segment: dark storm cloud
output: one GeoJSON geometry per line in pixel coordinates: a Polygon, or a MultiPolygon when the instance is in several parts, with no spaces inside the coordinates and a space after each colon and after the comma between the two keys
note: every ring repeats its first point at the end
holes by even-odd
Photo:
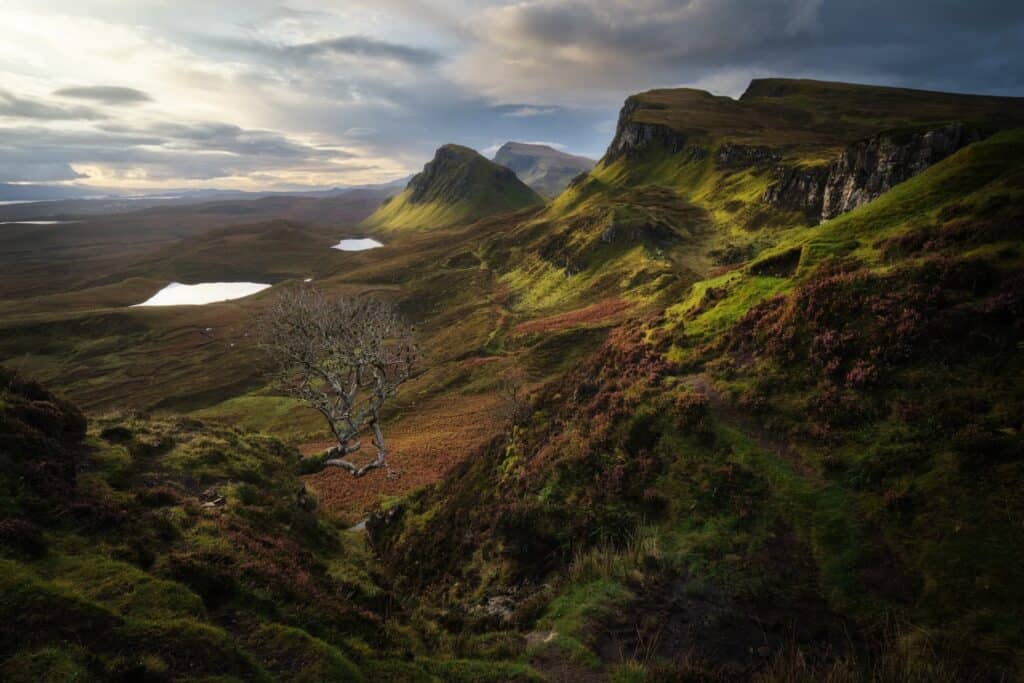
{"type": "Polygon", "coordinates": [[[54,94],[61,97],[89,100],[111,105],[118,105],[139,104],[152,101],[150,95],[138,89],[116,86],[82,86],[80,87],[68,87],[57,90],[54,94]]]}
{"type": "Polygon", "coordinates": [[[65,107],[30,98],[20,97],[7,91],[0,90],[0,117],[7,117],[56,121],[63,120],[88,120],[102,118],[102,114],[93,109],[81,106],[65,107]]]}
{"type": "Polygon", "coordinates": [[[787,60],[805,66],[812,58],[822,60],[819,70],[822,75],[855,76],[911,87],[1011,95],[1024,95],[1024,3],[995,0],[976,0],[972,2],[952,2],[948,0],[888,1],[865,0],[857,3],[828,3],[822,8],[821,19],[825,30],[806,55],[793,55],[787,60]]]}
{"type": "Polygon", "coordinates": [[[532,91],[556,98],[560,92],[594,102],[655,86],[696,84],[738,94],[752,75],[772,75],[867,80],[880,83],[994,93],[1019,93],[1024,85],[1024,3],[992,0],[967,1],[933,0],[870,0],[845,2],[816,0],[634,0],[536,0],[493,8],[474,24],[479,42],[462,61],[461,72],[468,82],[498,97],[523,97],[532,91]]]}

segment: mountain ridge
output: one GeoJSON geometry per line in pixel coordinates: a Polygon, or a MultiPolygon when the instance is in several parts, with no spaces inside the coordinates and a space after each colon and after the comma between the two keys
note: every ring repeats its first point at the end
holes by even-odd
{"type": "Polygon", "coordinates": [[[522,181],[544,196],[553,197],[566,188],[573,178],[588,171],[595,165],[596,161],[583,156],[573,155],[557,150],[548,145],[508,141],[500,147],[493,158],[494,162],[512,169],[522,181]]]}
{"type": "Polygon", "coordinates": [[[488,160],[471,148],[454,144],[447,144],[437,149],[433,159],[426,164],[421,172],[413,176],[404,190],[386,202],[362,224],[366,227],[386,229],[415,229],[444,227],[461,222],[470,222],[489,215],[543,204],[543,198],[521,181],[512,170],[488,160]]]}

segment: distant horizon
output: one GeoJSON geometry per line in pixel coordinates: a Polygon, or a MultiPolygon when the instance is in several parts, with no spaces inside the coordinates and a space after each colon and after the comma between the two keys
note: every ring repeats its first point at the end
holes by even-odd
{"type": "MultiPolygon", "coordinates": [[[[0,183],[0,191],[14,193],[19,186],[28,189],[79,190],[84,193],[79,196],[64,199],[151,198],[162,196],[173,199],[176,194],[182,195],[208,193],[234,193],[238,194],[281,193],[304,193],[342,191],[365,188],[374,188],[400,184],[407,181],[411,176],[404,175],[392,180],[378,183],[295,186],[270,186],[245,189],[208,185],[189,187],[143,188],[123,188],[99,187],[70,181],[58,183],[0,183]]],[[[0,204],[26,203],[36,201],[53,201],[53,200],[25,198],[27,199],[0,199],[0,204]]]]}

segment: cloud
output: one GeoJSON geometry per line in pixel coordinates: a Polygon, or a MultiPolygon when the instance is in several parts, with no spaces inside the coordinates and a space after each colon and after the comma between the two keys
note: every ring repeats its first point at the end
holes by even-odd
{"type": "Polygon", "coordinates": [[[345,3],[269,0],[228,3],[192,0],[122,3],[98,0],[7,0],[0,4],[0,24],[6,28],[0,49],[0,160],[7,176],[67,178],[70,173],[89,173],[88,183],[179,184],[189,182],[254,188],[266,182],[341,184],[379,182],[418,170],[440,144],[456,142],[480,149],[500,140],[550,140],[578,154],[597,156],[606,148],[624,97],[654,87],[697,87],[737,96],[753,76],[794,76],[997,94],[1024,95],[1024,3],[1001,0],[667,0],[351,0],[345,3]]]}
{"type": "Polygon", "coordinates": [[[79,173],[68,164],[63,162],[15,162],[5,159],[0,161],[0,182],[61,182],[88,178],[87,174],[79,173]]]}
{"type": "Polygon", "coordinates": [[[556,107],[548,107],[522,106],[503,113],[502,116],[510,118],[523,118],[549,115],[557,113],[560,110],[556,107]]]}
{"type": "Polygon", "coordinates": [[[441,61],[441,55],[431,49],[360,35],[347,35],[302,42],[290,42],[256,33],[244,36],[220,36],[200,39],[201,43],[218,52],[263,64],[275,70],[290,69],[321,69],[323,61],[342,60],[352,62],[379,65],[396,65],[406,68],[428,68],[441,61]]]}
{"type": "Polygon", "coordinates": [[[1024,36],[1024,4],[998,0],[979,0],[971,3],[940,0],[760,0],[527,0],[496,4],[473,17],[469,23],[476,41],[454,58],[448,70],[456,81],[497,101],[606,106],[621,101],[625,95],[654,87],[710,85],[727,94],[739,95],[752,77],[772,75],[863,81],[903,86],[1010,94],[1024,90],[1024,68],[1019,47],[1024,36]]]}
{"type": "Polygon", "coordinates": [[[278,159],[348,159],[355,155],[335,147],[320,147],[299,143],[273,131],[243,129],[236,125],[219,122],[207,122],[192,124],[184,124],[173,122],[163,122],[150,125],[141,131],[165,138],[164,145],[170,149],[223,152],[237,155],[267,157],[278,159]]]}
{"type": "Polygon", "coordinates": [[[363,36],[354,35],[338,37],[281,48],[287,53],[314,57],[338,54],[366,58],[391,60],[413,65],[428,65],[438,61],[439,55],[431,50],[379,40],[363,36]]]}
{"type": "Polygon", "coordinates": [[[545,100],[571,103],[608,101],[610,91],[628,93],[653,82],[676,82],[715,64],[730,61],[736,56],[796,44],[819,32],[822,0],[763,0],[754,4],[745,0],[531,0],[487,9],[472,23],[479,41],[455,61],[452,71],[455,78],[500,100],[519,99],[545,100]]]}
{"type": "Polygon", "coordinates": [[[0,117],[48,120],[89,120],[101,118],[102,114],[91,108],[79,106],[65,107],[51,104],[34,99],[19,97],[7,91],[0,90],[0,117]]]}
{"type": "Polygon", "coordinates": [[[379,133],[378,129],[366,127],[354,127],[346,130],[342,133],[343,138],[358,139],[362,139],[371,138],[379,133]]]}
{"type": "Polygon", "coordinates": [[[57,130],[38,126],[0,128],[0,157],[5,181],[53,181],[83,178],[82,169],[103,169],[87,175],[150,182],[175,180],[212,180],[265,174],[272,169],[276,177],[309,177],[367,170],[375,166],[362,160],[354,164],[349,163],[356,155],[336,147],[308,145],[269,131],[247,130],[230,124],[209,122],[187,125],[174,122],[159,122],[139,127],[115,123],[102,124],[92,129],[80,131],[57,130]]]}
{"type": "Polygon", "coordinates": [[[61,97],[89,100],[111,105],[139,104],[152,101],[151,95],[138,89],[118,86],[81,86],[79,87],[67,87],[56,90],[54,94],[61,97]]]}

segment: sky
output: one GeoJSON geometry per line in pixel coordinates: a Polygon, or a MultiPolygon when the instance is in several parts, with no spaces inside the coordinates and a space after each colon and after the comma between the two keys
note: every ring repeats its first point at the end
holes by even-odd
{"type": "Polygon", "coordinates": [[[613,135],[618,109],[627,95],[656,87],[694,87],[738,97],[753,77],[803,77],[1024,97],[1024,2],[985,0],[342,0],[0,0],[0,183],[56,183],[139,190],[210,187],[258,190],[387,182],[416,172],[439,145],[454,141],[491,154],[505,140],[546,143],[573,153],[600,157],[613,135]]]}

